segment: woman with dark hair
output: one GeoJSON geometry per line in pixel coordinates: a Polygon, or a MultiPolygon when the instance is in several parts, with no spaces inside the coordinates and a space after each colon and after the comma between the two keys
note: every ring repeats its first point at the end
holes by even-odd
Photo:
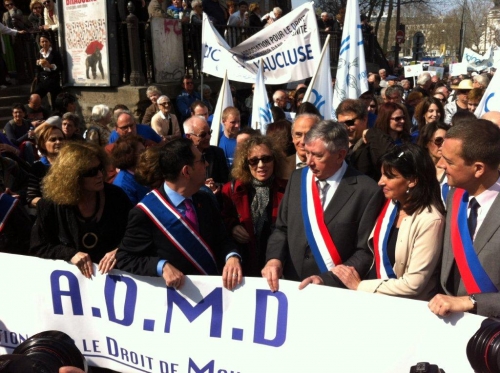
{"type": "Polygon", "coordinates": [[[278,144],[287,157],[291,155],[295,153],[295,149],[291,133],[291,129],[292,125],[289,121],[285,120],[280,120],[269,124],[266,131],[266,136],[269,136],[273,138],[276,144],[278,144]]]}
{"type": "Polygon", "coordinates": [[[379,182],[387,201],[379,216],[367,243],[374,253],[375,260],[367,280],[362,280],[354,268],[343,265],[335,266],[331,271],[350,289],[422,300],[430,300],[438,291],[439,278],[437,270],[441,252],[445,221],[443,205],[433,163],[429,155],[419,146],[412,144],[405,144],[394,148],[381,158],[382,176],[379,182]]]}
{"type": "Polygon", "coordinates": [[[313,114],[317,115],[321,117],[321,115],[318,109],[312,103],[308,102],[302,102],[300,106],[297,110],[296,112],[296,116],[298,116],[302,114],[313,114]]]}
{"type": "Polygon", "coordinates": [[[303,87],[296,90],[294,96],[294,104],[293,111],[296,112],[297,112],[302,103],[304,97],[307,90],[307,89],[303,87]]]}
{"type": "Polygon", "coordinates": [[[113,269],[116,263],[115,257],[117,248],[125,232],[129,212],[132,206],[127,196],[120,188],[104,182],[108,160],[104,150],[93,144],[85,142],[70,142],[64,146],[43,182],[43,198],[37,206],[38,217],[32,232],[30,253],[41,258],[66,260],[77,266],[83,275],[90,279],[94,272],[93,263],[98,263],[98,268],[101,273],[106,273],[113,269]]]}
{"type": "Polygon", "coordinates": [[[136,205],[150,190],[150,189],[142,185],[135,180],[135,170],[141,154],[145,152],[144,139],[141,137],[131,133],[120,137],[116,142],[111,153],[113,167],[120,169],[113,182],[113,184],[120,187],[126,193],[133,205],[136,205]]]}
{"type": "Polygon", "coordinates": [[[63,70],[63,61],[59,52],[52,49],[50,37],[46,34],[41,34],[39,40],[40,45],[41,47],[38,58],[36,62],[37,74],[37,82],[35,90],[33,93],[39,94],[42,99],[50,92],[51,97],[52,107],[55,111],[55,105],[56,97],[62,90],[60,82],[61,77],[61,73],[63,70]]]}
{"type": "Polygon", "coordinates": [[[267,241],[273,229],[277,216],[279,203],[283,197],[287,181],[281,178],[285,165],[285,158],[283,153],[270,137],[257,135],[251,137],[245,142],[238,146],[233,164],[232,175],[235,180],[225,184],[222,189],[222,214],[226,227],[233,237],[235,241],[243,247],[242,254],[242,265],[245,274],[249,276],[261,277],[260,271],[264,266],[267,241]]]}
{"type": "Polygon", "coordinates": [[[418,126],[417,135],[422,131],[424,127],[430,123],[433,123],[441,121],[444,119],[444,107],[439,99],[432,97],[426,97],[416,106],[414,117],[416,121],[418,126]]]}

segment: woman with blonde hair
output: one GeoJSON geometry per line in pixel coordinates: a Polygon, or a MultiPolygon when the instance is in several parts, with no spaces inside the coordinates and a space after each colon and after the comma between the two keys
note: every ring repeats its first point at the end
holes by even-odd
{"type": "Polygon", "coordinates": [[[94,274],[93,263],[98,263],[98,268],[101,273],[106,273],[113,269],[116,263],[115,257],[117,248],[124,234],[128,218],[128,213],[132,206],[126,194],[118,187],[104,182],[106,176],[107,156],[103,149],[93,144],[82,142],[70,142],[61,149],[59,156],[52,166],[43,182],[43,198],[37,205],[38,214],[31,238],[30,253],[41,258],[66,260],[77,266],[85,277],[90,278],[94,274]]]}
{"type": "Polygon", "coordinates": [[[225,184],[222,189],[222,216],[227,229],[232,235],[236,242],[242,246],[242,265],[247,276],[260,276],[260,272],[265,263],[265,253],[268,239],[271,234],[277,217],[278,207],[284,195],[287,181],[282,178],[285,167],[285,160],[284,153],[271,137],[257,135],[250,138],[245,142],[238,146],[233,164],[232,175],[235,180],[225,184]]]}

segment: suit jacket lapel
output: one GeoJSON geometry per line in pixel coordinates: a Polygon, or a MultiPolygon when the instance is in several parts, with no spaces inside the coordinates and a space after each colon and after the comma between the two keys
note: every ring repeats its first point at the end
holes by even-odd
{"type": "Polygon", "coordinates": [[[335,217],[347,202],[350,198],[354,191],[352,185],[357,183],[357,179],[355,176],[351,176],[352,168],[348,167],[335,192],[333,196],[324,213],[324,221],[327,226],[335,217]]]}
{"type": "Polygon", "coordinates": [[[500,194],[498,194],[494,201],[485,218],[479,229],[476,234],[476,238],[474,242],[474,248],[477,254],[481,253],[480,252],[494,234],[500,227],[500,220],[498,217],[498,213],[500,210],[500,194]]]}

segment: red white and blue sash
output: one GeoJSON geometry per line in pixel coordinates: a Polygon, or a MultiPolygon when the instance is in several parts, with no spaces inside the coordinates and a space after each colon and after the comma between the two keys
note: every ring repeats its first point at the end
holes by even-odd
{"type": "Polygon", "coordinates": [[[317,264],[321,272],[329,271],[333,267],[342,263],[342,260],[332,239],[324,220],[324,215],[318,189],[315,178],[310,169],[302,170],[301,191],[301,201],[303,220],[305,229],[306,237],[317,264]]]}
{"type": "Polygon", "coordinates": [[[14,209],[18,202],[18,199],[6,193],[2,193],[0,196],[0,233],[4,228],[6,223],[9,216],[14,209]]]}
{"type": "Polygon", "coordinates": [[[377,219],[374,232],[373,240],[375,261],[377,278],[387,280],[385,279],[396,278],[396,276],[390,262],[387,251],[387,245],[390,233],[397,215],[397,204],[391,200],[387,200],[386,204],[377,219]]]}
{"type": "Polygon", "coordinates": [[[453,196],[451,211],[451,222],[450,226],[452,250],[464,285],[468,294],[498,292],[498,290],[491,280],[481,264],[474,249],[473,244],[467,223],[468,194],[465,190],[457,188],[453,196]]]}
{"type": "Polygon", "coordinates": [[[218,271],[214,254],[199,234],[181,214],[177,211],[173,205],[164,198],[158,190],[154,190],[146,195],[138,205],[155,224],[160,230],[200,273],[206,275],[217,275],[218,271]]]}

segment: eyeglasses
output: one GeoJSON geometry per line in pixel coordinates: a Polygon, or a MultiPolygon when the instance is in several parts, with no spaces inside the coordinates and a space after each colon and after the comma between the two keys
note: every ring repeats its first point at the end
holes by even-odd
{"type": "Polygon", "coordinates": [[[457,94],[468,94],[469,92],[469,90],[457,90],[457,94]]]}
{"type": "Polygon", "coordinates": [[[265,164],[272,162],[274,160],[274,156],[270,155],[266,155],[259,158],[258,157],[254,157],[249,159],[247,159],[247,163],[251,166],[257,166],[261,161],[264,165],[265,164]]]}
{"type": "Polygon", "coordinates": [[[351,127],[355,125],[355,121],[359,118],[352,118],[354,119],[347,120],[343,122],[340,122],[340,124],[344,124],[347,127],[351,127]]]}
{"type": "Polygon", "coordinates": [[[87,178],[93,177],[97,176],[99,172],[103,173],[104,169],[101,163],[99,165],[95,167],[88,170],[81,175],[82,177],[87,178]]]}
{"type": "Polygon", "coordinates": [[[60,142],[64,141],[65,138],[63,137],[49,137],[47,141],[51,142],[55,142],[59,141],[60,142]]]}
{"type": "Polygon", "coordinates": [[[14,5],[13,3],[6,3],[5,5],[6,7],[10,7],[14,5]]]}
{"type": "Polygon", "coordinates": [[[190,133],[190,135],[195,136],[202,139],[206,137],[207,135],[210,136],[211,136],[211,135],[213,131],[211,129],[208,133],[206,132],[202,132],[199,134],[190,133]]]}
{"type": "Polygon", "coordinates": [[[405,117],[403,116],[399,116],[397,117],[391,117],[390,119],[397,122],[402,121],[400,120],[405,120],[405,117]]]}
{"type": "Polygon", "coordinates": [[[444,138],[442,137],[437,137],[433,140],[431,140],[435,145],[439,147],[442,146],[443,142],[444,142],[444,138]]]}
{"type": "Polygon", "coordinates": [[[205,154],[201,154],[201,156],[200,160],[193,161],[193,163],[200,162],[204,164],[206,163],[206,159],[205,154]]]}
{"type": "Polygon", "coordinates": [[[126,125],[121,127],[117,127],[116,126],[117,130],[127,131],[125,130],[131,129],[136,125],[134,124],[128,124],[130,125],[126,125]]]}
{"type": "Polygon", "coordinates": [[[171,104],[171,102],[163,102],[165,103],[161,103],[158,105],[163,106],[170,106],[171,104]]]}

